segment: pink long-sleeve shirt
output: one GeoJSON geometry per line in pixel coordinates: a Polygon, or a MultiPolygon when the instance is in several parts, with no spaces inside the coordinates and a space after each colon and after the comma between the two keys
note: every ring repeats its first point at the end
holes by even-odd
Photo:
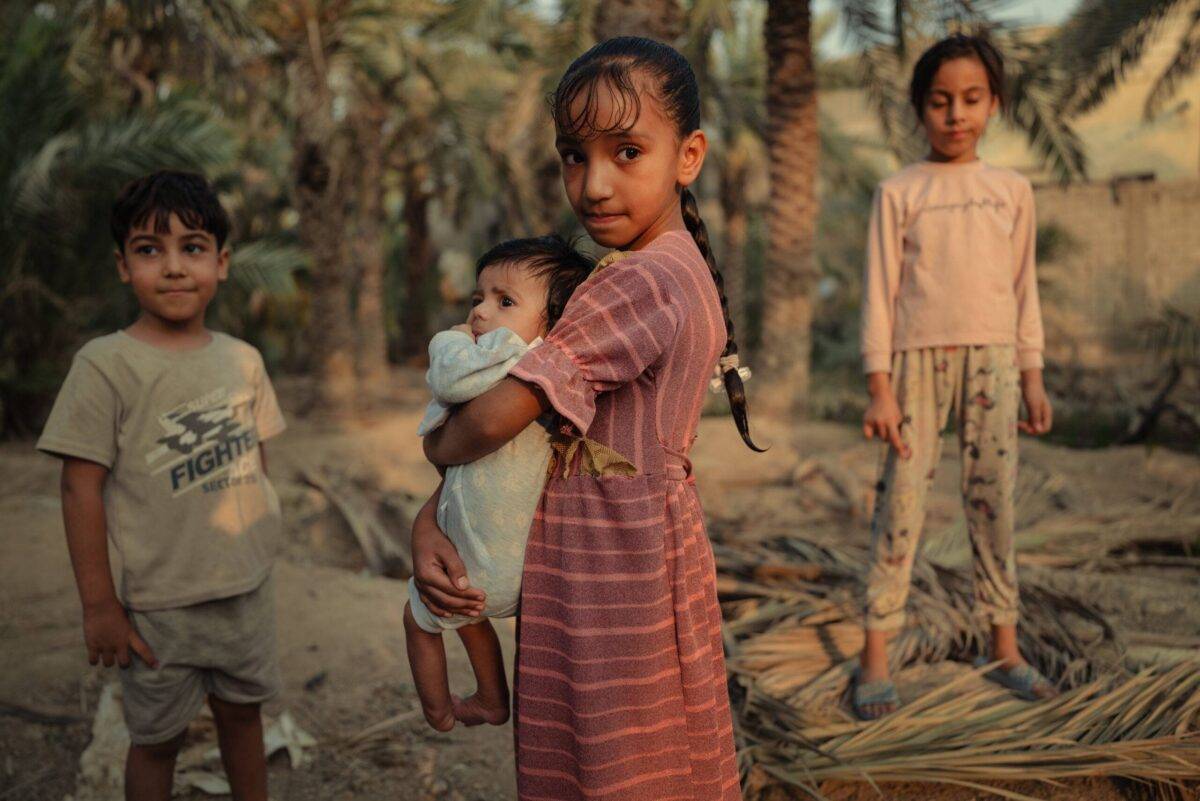
{"type": "Polygon", "coordinates": [[[1015,344],[1020,369],[1042,368],[1044,341],[1035,270],[1035,213],[1032,186],[1021,174],[978,161],[962,164],[919,162],[882,181],[875,193],[869,231],[864,278],[861,341],[865,372],[888,372],[894,352],[930,347],[964,345],[1015,344]]]}

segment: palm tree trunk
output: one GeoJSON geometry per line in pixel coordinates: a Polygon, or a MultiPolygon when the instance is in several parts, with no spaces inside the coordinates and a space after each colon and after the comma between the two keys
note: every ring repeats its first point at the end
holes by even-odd
{"type": "Polygon", "coordinates": [[[819,149],[816,78],[811,37],[811,10],[807,0],[770,0],[765,28],[768,57],[767,135],[771,185],[767,214],[768,234],[761,370],[762,381],[754,404],[769,414],[788,418],[806,411],[811,349],[812,294],[815,282],[814,243],[817,216],[816,177],[819,149]]]}
{"type": "Polygon", "coordinates": [[[684,12],[678,0],[604,0],[598,4],[593,24],[594,37],[598,43],[614,36],[628,35],[645,36],[671,44],[677,43],[683,34],[685,19],[684,12]]]}
{"type": "Polygon", "coordinates": [[[730,313],[740,347],[739,352],[749,354],[745,346],[749,333],[746,323],[746,272],[745,251],[748,221],[745,194],[745,183],[747,179],[747,165],[744,155],[731,142],[720,165],[719,182],[719,195],[724,221],[724,251],[721,262],[721,266],[730,313]]]}
{"type": "Polygon", "coordinates": [[[293,95],[296,99],[297,131],[294,143],[294,178],[301,244],[312,256],[312,299],[310,332],[310,351],[314,374],[312,409],[319,414],[337,418],[348,418],[354,415],[357,388],[354,364],[354,342],[342,242],[344,235],[345,210],[339,154],[335,153],[335,127],[330,96],[323,72],[308,59],[301,59],[292,65],[293,95]]]}
{"type": "Polygon", "coordinates": [[[402,338],[401,347],[405,356],[421,353],[428,335],[428,317],[424,297],[425,285],[435,257],[428,216],[431,196],[424,184],[427,176],[427,167],[424,161],[409,161],[405,167],[403,176],[405,236],[405,270],[406,300],[400,322],[402,338]]]}
{"type": "Polygon", "coordinates": [[[357,178],[358,201],[354,254],[359,270],[359,278],[355,308],[356,338],[356,365],[359,384],[365,396],[370,396],[379,391],[387,379],[387,344],[384,309],[386,254],[382,225],[383,174],[384,150],[382,134],[383,116],[381,106],[373,105],[361,111],[357,116],[355,128],[359,166],[357,178]]]}

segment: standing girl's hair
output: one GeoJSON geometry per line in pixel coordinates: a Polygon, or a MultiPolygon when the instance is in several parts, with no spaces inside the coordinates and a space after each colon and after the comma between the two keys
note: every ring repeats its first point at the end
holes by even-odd
{"type": "MultiPolygon", "coordinates": [[[[700,96],[694,72],[685,58],[670,46],[645,38],[624,36],[610,39],[591,48],[571,64],[551,97],[554,122],[559,132],[585,138],[628,128],[641,114],[643,92],[652,92],[664,117],[674,123],[681,139],[700,128],[700,96]],[[612,92],[615,111],[609,119],[599,119],[597,92],[603,87],[612,92]],[[576,99],[585,99],[576,110],[576,99]]],[[[720,369],[736,426],[745,443],[753,450],[763,452],[750,438],[746,396],[738,365],[738,351],[723,280],[710,244],[707,229],[700,215],[695,197],[686,186],[680,191],[680,206],[684,222],[708,266],[718,292],[727,334],[727,341],[720,360],[720,369]]]]}
{"type": "Polygon", "coordinates": [[[1005,79],[1003,57],[996,47],[986,37],[961,34],[956,34],[939,41],[923,53],[914,66],[909,89],[909,98],[919,120],[923,117],[925,105],[933,82],[940,66],[947,61],[960,58],[973,58],[978,60],[986,73],[990,91],[1003,109],[1006,105],[1005,79]]]}

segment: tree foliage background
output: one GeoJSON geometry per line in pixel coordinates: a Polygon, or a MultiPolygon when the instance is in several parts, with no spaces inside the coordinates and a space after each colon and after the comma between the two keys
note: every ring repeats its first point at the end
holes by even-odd
{"type": "MultiPolygon", "coordinates": [[[[390,364],[420,357],[429,334],[464,315],[474,255],[503,238],[549,232],[582,233],[564,203],[545,98],[569,62],[600,36],[637,30],[667,39],[689,55],[701,82],[712,152],[698,192],[725,270],[744,360],[754,362],[759,343],[799,343],[781,357],[805,368],[782,392],[785,408],[803,408],[810,360],[817,370],[851,370],[856,363],[858,276],[871,191],[878,178],[870,143],[855,141],[814,110],[821,87],[866,86],[895,159],[911,158],[920,146],[902,96],[909,68],[925,43],[952,30],[989,30],[1010,55],[1018,97],[1009,114],[1047,164],[1066,181],[1085,175],[1086,163],[1067,116],[1097,103],[1139,53],[1169,3],[1084,3],[1079,14],[1109,14],[1104,32],[1081,38],[1075,17],[1064,26],[1070,38],[1031,43],[994,21],[1000,0],[914,0],[892,3],[844,0],[826,17],[814,18],[808,2],[752,0],[560,0],[40,0],[8,0],[0,14],[0,433],[7,437],[37,432],[74,351],[86,339],[128,324],[137,310],[116,277],[107,223],[110,202],[124,181],[162,166],[201,170],[215,183],[234,221],[232,278],[211,310],[211,324],[259,346],[272,369],[314,374],[311,408],[339,418],[365,409],[390,364]],[[837,23],[861,55],[831,63],[815,58],[813,47],[837,23]],[[1104,56],[1084,61],[1081,46],[1104,56]]],[[[1158,105],[1196,61],[1193,36],[1163,78],[1158,105]]]]}

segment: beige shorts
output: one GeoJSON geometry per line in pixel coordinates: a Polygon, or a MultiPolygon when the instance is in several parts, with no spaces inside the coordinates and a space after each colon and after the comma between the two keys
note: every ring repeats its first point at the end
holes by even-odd
{"type": "Polygon", "coordinates": [[[164,742],[183,732],[199,712],[209,695],[230,703],[251,704],[267,701],[279,692],[281,681],[276,639],[274,582],[270,575],[258,588],[243,594],[179,608],[130,613],[133,625],[155,654],[160,666],[154,670],[135,655],[129,668],[120,671],[126,724],[133,744],[146,745],[164,742]]]}

